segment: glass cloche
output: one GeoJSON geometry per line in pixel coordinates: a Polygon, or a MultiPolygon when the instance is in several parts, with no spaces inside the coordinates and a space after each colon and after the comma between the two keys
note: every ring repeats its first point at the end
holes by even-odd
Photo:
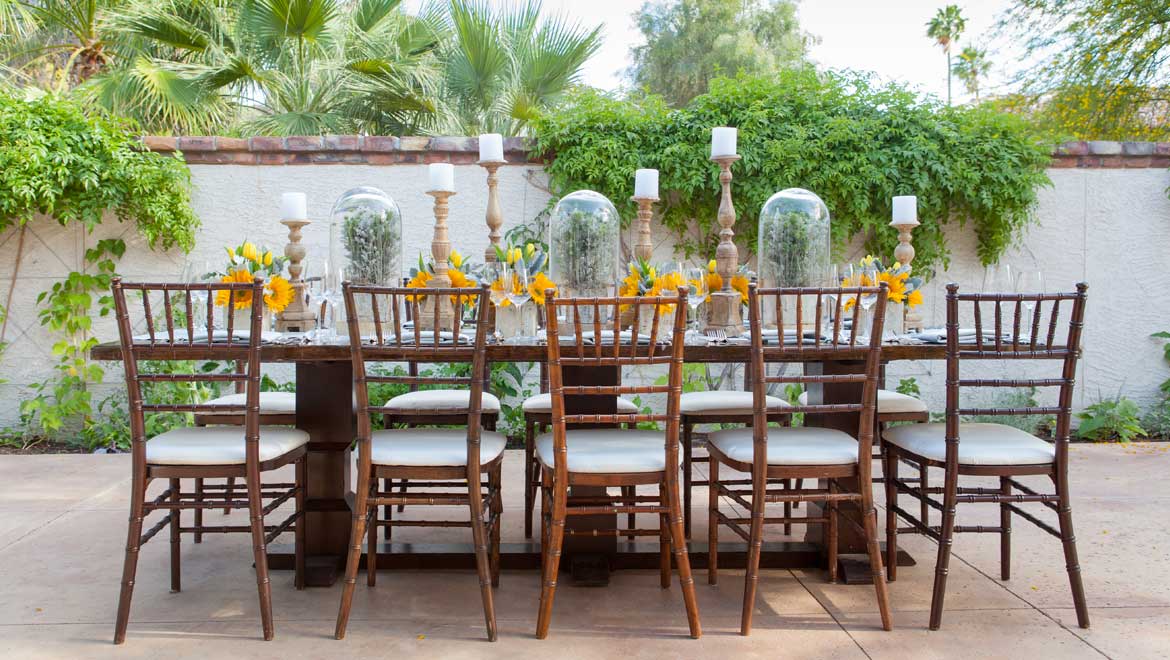
{"type": "Polygon", "coordinates": [[[830,215],[826,205],[817,195],[805,189],[789,188],[776,193],[766,201],[760,212],[758,230],[758,278],[761,287],[797,287],[826,285],[824,278],[829,269],[831,254],[830,215]]]}
{"type": "Polygon", "coordinates": [[[549,237],[551,277],[562,296],[607,296],[619,279],[621,221],[617,209],[609,199],[595,191],[581,190],[565,196],[557,203],[552,212],[549,237]]]}
{"type": "Polygon", "coordinates": [[[362,186],[348,190],[339,197],[331,212],[330,227],[330,263],[343,270],[345,279],[357,284],[400,285],[402,274],[402,219],[399,207],[389,195],[374,187],[362,186]]]}

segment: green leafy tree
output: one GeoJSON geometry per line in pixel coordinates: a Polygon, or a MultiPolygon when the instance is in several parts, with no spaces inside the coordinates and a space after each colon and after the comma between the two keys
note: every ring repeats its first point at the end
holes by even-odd
{"type": "Polygon", "coordinates": [[[1007,106],[1031,114],[1061,138],[1084,139],[1163,140],[1170,137],[1170,8],[1164,0],[1015,0],[997,25],[1001,35],[1024,46],[1022,62],[1033,63],[1016,72],[1021,94],[1008,100],[1007,106]]]}
{"type": "Polygon", "coordinates": [[[655,0],[645,2],[634,16],[646,43],[631,49],[633,64],[627,72],[628,79],[635,85],[663,97],[673,106],[680,106],[708,90],[708,81],[719,76],[733,76],[741,72],[749,74],[770,74],[780,70],[804,65],[806,52],[813,39],[800,30],[796,14],[796,3],[789,0],[655,0]]]}
{"type": "Polygon", "coordinates": [[[945,54],[947,69],[947,104],[952,105],[952,49],[955,43],[960,37],[966,26],[966,19],[962,16],[961,9],[956,5],[948,5],[939,9],[926,25],[927,29],[926,36],[935,40],[936,44],[942,48],[945,54]]]}
{"type": "Polygon", "coordinates": [[[980,101],[980,81],[987,76],[991,68],[991,63],[988,58],[986,50],[968,45],[962,50],[953,66],[954,75],[962,82],[968,93],[973,95],[976,102],[980,101]]]}

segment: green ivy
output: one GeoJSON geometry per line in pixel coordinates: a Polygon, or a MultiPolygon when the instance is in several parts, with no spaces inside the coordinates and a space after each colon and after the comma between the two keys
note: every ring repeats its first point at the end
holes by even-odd
{"type": "Polygon", "coordinates": [[[655,95],[622,101],[592,89],[581,89],[533,123],[534,153],[551,156],[547,169],[554,196],[583,188],[594,189],[614,201],[627,221],[636,214],[631,195],[635,168],[659,169],[662,223],[677,234],[680,251],[709,258],[718,239],[715,229],[719,196],[718,168],[709,160],[710,131],[713,126],[738,126],[740,161],[732,167],[737,240],[754,253],[758,213],[769,195],[788,187],[803,187],[821,196],[832,212],[834,244],[839,248],[860,234],[872,254],[890,254],[897,234],[889,225],[893,195],[917,194],[922,226],[915,230],[916,263],[928,273],[950,259],[944,227],[970,225],[978,240],[978,254],[985,264],[994,262],[1030,222],[1039,187],[1050,184],[1045,171],[1052,147],[1029,130],[1023,119],[981,107],[945,107],[897,85],[877,85],[870,77],[799,70],[765,78],[739,77],[713,80],[708,93],[673,111],[655,95]]]}

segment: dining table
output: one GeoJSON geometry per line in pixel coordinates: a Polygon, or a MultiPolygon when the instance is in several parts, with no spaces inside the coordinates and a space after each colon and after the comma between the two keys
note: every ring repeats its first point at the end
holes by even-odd
{"type": "MultiPolygon", "coordinates": [[[[331,586],[343,572],[352,519],[353,493],[353,446],[357,429],[353,398],[353,374],[349,345],[340,341],[320,342],[275,340],[262,343],[261,362],[295,364],[296,426],[309,433],[305,533],[308,586],[331,586]]],[[[659,542],[639,543],[614,534],[585,534],[567,537],[564,556],[572,569],[575,555],[581,559],[583,583],[605,582],[609,570],[658,567],[659,542]]],[[[440,569],[475,568],[472,544],[380,542],[378,549],[378,568],[440,569]]],[[[824,565],[825,551],[821,525],[809,525],[802,540],[765,542],[760,566],[771,568],[806,568],[824,565]]],[[[745,341],[714,341],[684,347],[684,363],[750,365],[750,348],[745,341]]],[[[848,525],[841,525],[837,540],[845,583],[865,583],[871,579],[868,562],[857,560],[865,554],[863,538],[848,525]]],[[[786,354],[785,360],[799,364],[809,374],[861,373],[862,361],[843,361],[812,345],[786,354]]],[[[883,344],[881,362],[945,360],[945,343],[896,341],[883,344]]],[[[541,363],[547,359],[547,347],[541,343],[518,344],[494,341],[485,348],[488,362],[541,363]]],[[[539,570],[540,543],[530,540],[501,544],[501,568],[539,570]]],[[[860,399],[859,383],[831,383],[809,389],[810,403],[843,403],[860,399]]],[[[565,385],[613,384],[621,379],[619,370],[590,368],[564,371],[565,385]]],[[[858,427],[856,415],[807,415],[804,424],[835,428],[855,434],[858,427]]],[[[293,569],[292,545],[269,545],[269,565],[272,570],[293,569]]],[[[747,552],[743,544],[728,543],[719,545],[720,566],[743,566],[747,552]]],[[[105,342],[91,348],[90,358],[101,361],[121,361],[119,342],[105,342]]],[[[604,401],[590,404],[568,399],[599,399],[595,397],[569,397],[565,403],[570,412],[611,413],[604,401]]],[[[599,530],[616,528],[616,516],[581,517],[573,524],[599,530]]],[[[695,569],[706,566],[706,541],[689,541],[690,558],[695,569]]],[[[202,348],[195,346],[177,349],[173,359],[200,360],[202,348]]],[[[913,558],[900,551],[899,565],[913,564],[913,558]]],[[[659,345],[655,350],[669,351],[669,345],[659,345]]]]}

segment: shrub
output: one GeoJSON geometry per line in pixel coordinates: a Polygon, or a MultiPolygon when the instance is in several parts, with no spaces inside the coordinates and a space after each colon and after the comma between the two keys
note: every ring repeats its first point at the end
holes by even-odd
{"type": "Polygon", "coordinates": [[[1089,406],[1076,416],[1080,421],[1077,431],[1078,437],[1096,441],[1111,441],[1115,440],[1126,443],[1146,435],[1146,431],[1142,426],[1139,419],[1140,412],[1137,404],[1125,397],[1119,396],[1113,399],[1105,399],[1089,406]]]}

